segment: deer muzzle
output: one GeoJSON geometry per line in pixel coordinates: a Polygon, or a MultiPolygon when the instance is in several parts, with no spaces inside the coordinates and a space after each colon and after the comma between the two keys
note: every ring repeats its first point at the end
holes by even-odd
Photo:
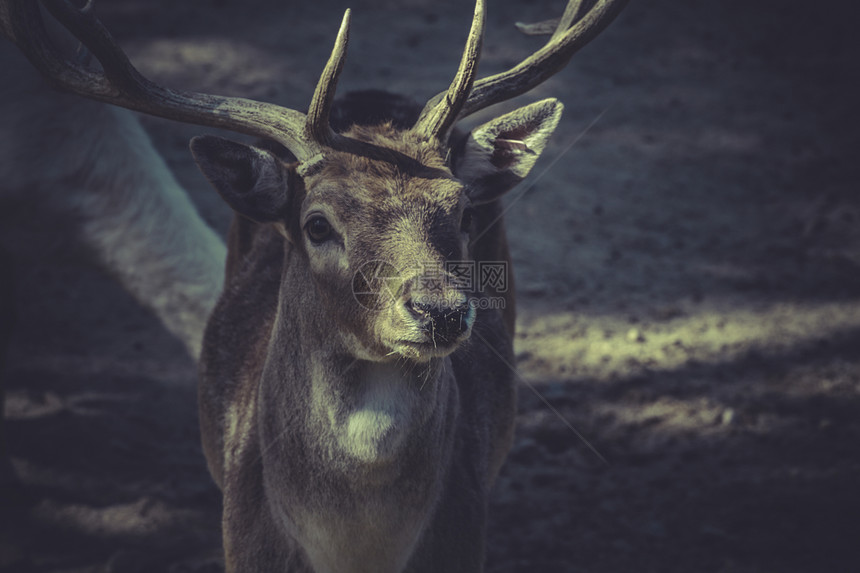
{"type": "Polygon", "coordinates": [[[469,300],[467,294],[449,285],[448,277],[444,275],[436,278],[419,277],[407,282],[404,289],[405,295],[402,303],[415,326],[424,335],[427,344],[431,344],[436,348],[454,347],[469,336],[476,312],[469,300]]]}

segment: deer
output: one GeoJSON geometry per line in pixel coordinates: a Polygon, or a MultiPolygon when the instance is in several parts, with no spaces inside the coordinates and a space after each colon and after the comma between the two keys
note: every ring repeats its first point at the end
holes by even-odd
{"type": "MultiPolygon", "coordinates": [[[[5,81],[0,88],[0,123],[4,131],[0,143],[0,198],[2,227],[14,229],[15,237],[3,237],[8,252],[19,257],[42,256],[57,250],[51,241],[75,246],[114,276],[142,305],[152,310],[169,332],[181,341],[190,357],[196,360],[200,351],[205,323],[221,291],[226,248],[223,240],[204,221],[132,112],[118,107],[108,106],[53,88],[10,42],[0,42],[5,81]],[[19,240],[23,230],[26,240],[19,240]]],[[[74,43],[55,22],[47,21],[46,39],[74,54],[74,43]]]]}
{"type": "MultiPolygon", "coordinates": [[[[4,358],[14,333],[16,299],[12,280],[16,257],[44,259],[81,253],[110,274],[143,306],[151,310],[169,333],[179,340],[192,360],[199,358],[205,324],[222,288],[226,245],[201,217],[132,111],[86,99],[53,87],[9,41],[0,42],[0,59],[3,63],[4,82],[0,87],[0,244],[0,410],[0,487],[17,483],[6,450],[2,416],[5,395],[4,358]]],[[[58,23],[47,20],[46,39],[73,54],[76,43],[58,23]]],[[[0,2],[0,11],[10,8],[0,2]]]]}
{"type": "Polygon", "coordinates": [[[225,567],[228,572],[295,571],[321,573],[474,572],[483,570],[488,498],[513,439],[516,405],[513,344],[515,321],[513,289],[465,287],[448,263],[511,262],[503,221],[502,196],[527,177],[557,126],[564,106],[554,98],[536,101],[459,134],[456,122],[491,105],[525,93],[552,76],[619,14],[626,1],[599,0],[586,10],[582,0],[570,0],[561,19],[522,27],[528,33],[552,33],[546,45],[507,71],[477,80],[485,14],[484,0],[477,0],[464,52],[451,85],[402,119],[370,112],[344,119],[349,106],[334,102],[349,39],[350,10],[346,11],[307,112],[247,99],[172,90],[149,81],[137,71],[95,15],[91,3],[80,9],[63,0],[42,0],[43,6],[84,44],[102,66],[97,71],[60,57],[45,39],[35,1],[5,0],[0,6],[3,30],[42,72],[67,89],[96,100],[180,121],[224,129],[273,141],[276,145],[250,145],[207,134],[193,138],[189,147],[204,176],[235,213],[228,237],[224,288],[205,329],[199,367],[198,395],[202,444],[209,470],[223,495],[222,525],[225,567]],[[491,296],[503,299],[502,307],[487,307],[479,302],[491,296]]]}

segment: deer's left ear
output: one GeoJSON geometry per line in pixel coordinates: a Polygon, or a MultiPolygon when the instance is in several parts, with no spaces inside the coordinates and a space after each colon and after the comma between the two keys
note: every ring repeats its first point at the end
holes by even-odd
{"type": "Polygon", "coordinates": [[[204,175],[233,210],[250,219],[260,223],[283,223],[289,198],[289,193],[286,170],[278,159],[268,151],[215,136],[205,135],[192,138],[190,146],[194,158],[204,175]]]}
{"type": "Polygon", "coordinates": [[[469,197],[473,204],[487,203],[497,199],[512,188],[526,177],[544,149],[549,138],[557,126],[564,106],[556,99],[546,99],[515,110],[474,129],[453,152],[452,169],[456,177],[467,184],[469,197]]]}

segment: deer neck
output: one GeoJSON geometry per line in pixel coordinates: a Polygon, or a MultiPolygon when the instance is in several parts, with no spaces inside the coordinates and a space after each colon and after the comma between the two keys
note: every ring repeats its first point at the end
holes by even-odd
{"type": "Polygon", "coordinates": [[[354,357],[331,331],[331,324],[317,324],[302,311],[316,300],[299,300],[291,294],[303,291],[282,286],[277,319],[257,397],[257,407],[264,488],[277,523],[303,547],[316,571],[401,572],[431,518],[452,459],[455,427],[458,421],[459,399],[449,358],[420,365],[371,362],[354,357]]]}

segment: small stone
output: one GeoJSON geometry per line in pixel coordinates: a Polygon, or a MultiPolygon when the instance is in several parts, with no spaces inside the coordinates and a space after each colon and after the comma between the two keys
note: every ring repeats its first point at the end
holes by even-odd
{"type": "Polygon", "coordinates": [[[645,337],[644,336],[639,329],[635,328],[631,328],[627,333],[627,337],[628,341],[636,343],[641,343],[645,341],[645,337]]]}

